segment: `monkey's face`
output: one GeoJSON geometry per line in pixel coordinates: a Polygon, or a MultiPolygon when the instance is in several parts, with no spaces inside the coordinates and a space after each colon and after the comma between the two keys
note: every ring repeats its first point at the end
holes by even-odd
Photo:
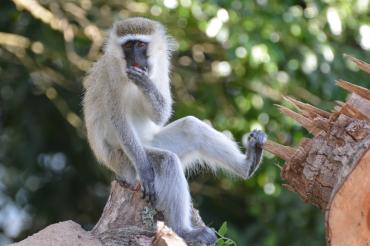
{"type": "Polygon", "coordinates": [[[149,43],[138,40],[130,40],[122,44],[122,48],[125,58],[127,64],[127,68],[134,67],[140,68],[141,69],[145,71],[148,71],[149,67],[148,66],[148,58],[147,54],[148,44],[149,43]]]}

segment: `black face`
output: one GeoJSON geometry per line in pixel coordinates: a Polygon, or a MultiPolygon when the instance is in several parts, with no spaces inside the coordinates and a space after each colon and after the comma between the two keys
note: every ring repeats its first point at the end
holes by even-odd
{"type": "Polygon", "coordinates": [[[148,60],[147,53],[148,43],[138,40],[130,40],[123,44],[122,43],[122,47],[127,64],[127,68],[133,67],[137,67],[146,71],[148,71],[148,60]]]}

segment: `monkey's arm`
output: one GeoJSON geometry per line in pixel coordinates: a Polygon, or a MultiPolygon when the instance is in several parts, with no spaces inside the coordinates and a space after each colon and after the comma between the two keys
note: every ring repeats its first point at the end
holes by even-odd
{"type": "MultiPolygon", "coordinates": [[[[141,188],[143,192],[144,197],[148,197],[149,201],[154,201],[156,197],[154,186],[154,179],[155,179],[153,167],[148,158],[143,146],[141,144],[131,126],[128,120],[123,116],[119,106],[118,99],[117,101],[118,96],[113,96],[109,102],[110,110],[111,113],[110,118],[113,125],[117,132],[119,141],[121,147],[124,152],[128,157],[133,164],[139,176],[141,183],[141,188]]],[[[111,91],[112,95],[116,92],[111,91]]]]}
{"type": "Polygon", "coordinates": [[[134,82],[140,89],[151,106],[151,110],[150,115],[152,120],[156,123],[162,125],[167,122],[171,114],[171,100],[164,97],[162,93],[158,90],[155,84],[151,81],[146,72],[140,69],[134,68],[128,68],[127,71],[128,78],[134,82]]]}

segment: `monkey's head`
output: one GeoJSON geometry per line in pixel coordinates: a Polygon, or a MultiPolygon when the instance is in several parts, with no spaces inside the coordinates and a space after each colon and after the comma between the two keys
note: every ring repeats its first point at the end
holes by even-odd
{"type": "Polygon", "coordinates": [[[162,73],[166,73],[168,70],[170,54],[174,47],[174,43],[173,39],[167,36],[165,29],[160,23],[152,20],[140,17],[134,17],[125,20],[119,21],[114,24],[109,37],[105,52],[123,61],[123,69],[130,67],[137,67],[142,69],[148,71],[150,75],[158,76],[162,73]]]}

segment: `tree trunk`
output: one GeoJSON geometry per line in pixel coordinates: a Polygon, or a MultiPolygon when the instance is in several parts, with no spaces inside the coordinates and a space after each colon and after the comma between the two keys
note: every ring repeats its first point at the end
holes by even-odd
{"type": "MultiPolygon", "coordinates": [[[[370,245],[370,105],[370,91],[365,88],[340,80],[337,85],[353,93],[345,103],[339,102],[332,113],[327,112],[289,97],[284,98],[294,105],[300,113],[291,110],[285,107],[280,106],[280,111],[298,122],[314,135],[314,139],[303,139],[296,149],[269,141],[264,147],[265,150],[272,152],[286,161],[281,173],[282,178],[288,183],[283,186],[293,192],[297,193],[305,202],[313,204],[324,210],[326,221],[326,236],[328,245],[370,245]]],[[[363,71],[370,73],[370,65],[349,56],[363,71]]]]}
{"type": "MultiPolygon", "coordinates": [[[[162,214],[154,209],[151,205],[141,198],[142,194],[140,190],[140,185],[136,185],[134,189],[129,188],[127,185],[113,181],[111,185],[111,192],[100,219],[91,231],[84,231],[81,226],[72,221],[67,221],[54,224],[49,226],[35,234],[18,243],[12,244],[12,246],[77,246],[136,246],[185,246],[186,244],[179,236],[164,224],[162,214]]],[[[192,214],[193,224],[199,226],[204,224],[197,210],[193,209],[192,214]]]]}

